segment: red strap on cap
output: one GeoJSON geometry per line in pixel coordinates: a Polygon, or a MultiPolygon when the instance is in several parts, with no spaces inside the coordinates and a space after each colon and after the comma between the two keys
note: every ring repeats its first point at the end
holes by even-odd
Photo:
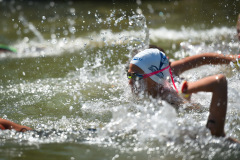
{"type": "Polygon", "coordinates": [[[144,78],[146,78],[159,73],[162,72],[167,69],[171,67],[169,66],[166,67],[161,70],[156,71],[148,74],[144,74],[143,77],[144,78]]]}
{"type": "Polygon", "coordinates": [[[144,79],[151,76],[164,71],[164,70],[169,69],[169,71],[173,85],[177,93],[178,93],[178,90],[175,84],[172,74],[170,66],[168,66],[166,67],[161,70],[156,71],[148,74],[144,74],[143,76],[143,80],[144,79]]]}

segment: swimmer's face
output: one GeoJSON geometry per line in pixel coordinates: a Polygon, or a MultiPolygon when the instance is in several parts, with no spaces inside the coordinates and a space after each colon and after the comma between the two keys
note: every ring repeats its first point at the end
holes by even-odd
{"type": "Polygon", "coordinates": [[[143,70],[137,66],[133,64],[130,64],[129,67],[128,72],[129,84],[131,87],[133,93],[138,94],[148,92],[153,84],[153,81],[149,77],[144,79],[140,76],[144,74],[145,74],[143,70]]]}

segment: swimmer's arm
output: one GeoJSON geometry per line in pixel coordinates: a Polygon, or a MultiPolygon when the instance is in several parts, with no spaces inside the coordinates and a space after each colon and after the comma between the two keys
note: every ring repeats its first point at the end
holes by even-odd
{"type": "Polygon", "coordinates": [[[31,128],[26,126],[20,125],[5,119],[0,118],[0,129],[13,129],[19,132],[26,132],[24,131],[32,130],[31,128]]]}
{"type": "Polygon", "coordinates": [[[215,75],[207,77],[206,77],[195,82],[187,82],[186,87],[183,88],[182,92],[186,94],[188,94],[200,92],[210,92],[212,93],[212,97],[209,110],[209,115],[206,127],[210,129],[212,135],[219,137],[223,137],[225,136],[224,127],[226,115],[227,107],[227,81],[225,76],[220,74],[219,75],[215,75]]]}
{"type": "Polygon", "coordinates": [[[219,64],[228,64],[231,62],[237,61],[236,60],[238,55],[226,55],[215,53],[202,53],[204,54],[200,54],[187,57],[180,60],[179,60],[172,62],[171,63],[172,72],[176,75],[179,75],[185,71],[190,69],[198,67],[203,65],[210,64],[214,65],[219,64]]]}

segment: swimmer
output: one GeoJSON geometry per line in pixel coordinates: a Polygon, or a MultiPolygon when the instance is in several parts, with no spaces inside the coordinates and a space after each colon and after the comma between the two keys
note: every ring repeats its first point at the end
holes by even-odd
{"type": "MultiPolygon", "coordinates": [[[[194,93],[201,92],[212,92],[212,97],[210,105],[209,114],[206,126],[210,131],[213,136],[220,137],[225,137],[225,133],[224,128],[226,116],[227,108],[227,82],[226,77],[222,74],[215,75],[204,78],[194,82],[189,82],[185,81],[180,88],[177,88],[174,81],[174,77],[179,75],[185,71],[190,69],[209,64],[213,65],[222,64],[229,64],[239,59],[238,55],[225,55],[214,53],[206,53],[192,56],[179,60],[169,63],[168,59],[165,54],[158,49],[154,48],[149,48],[151,49],[146,49],[136,54],[130,62],[128,71],[127,76],[129,80],[129,85],[131,86],[132,92],[138,95],[143,93],[150,96],[154,98],[160,98],[167,101],[173,105],[178,106],[186,101],[186,97],[181,95],[190,95],[194,93]]],[[[228,138],[232,141],[236,141],[230,138],[228,138]]]]}
{"type": "Polygon", "coordinates": [[[0,130],[4,130],[9,129],[7,130],[12,130],[12,129],[17,131],[20,132],[24,132],[29,130],[33,130],[31,128],[26,126],[20,125],[5,119],[0,118],[0,130]]]}

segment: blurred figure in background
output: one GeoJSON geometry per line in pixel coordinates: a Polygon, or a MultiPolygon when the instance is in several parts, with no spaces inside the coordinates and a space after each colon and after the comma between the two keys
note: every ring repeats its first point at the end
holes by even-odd
{"type": "Polygon", "coordinates": [[[240,42],[240,14],[238,15],[237,24],[237,35],[240,42]]]}
{"type": "Polygon", "coordinates": [[[0,53],[4,53],[9,52],[15,53],[18,51],[14,48],[6,45],[0,44],[0,53]]]}

